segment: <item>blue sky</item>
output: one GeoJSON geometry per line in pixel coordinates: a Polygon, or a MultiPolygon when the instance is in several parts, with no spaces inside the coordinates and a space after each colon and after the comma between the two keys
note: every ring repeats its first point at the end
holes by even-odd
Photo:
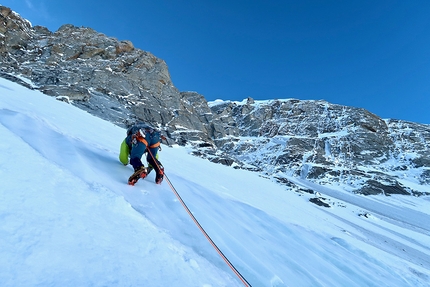
{"type": "Polygon", "coordinates": [[[174,84],[180,91],[197,91],[208,99],[241,100],[249,96],[255,99],[279,99],[288,98],[324,100],[332,103],[364,108],[383,118],[393,118],[430,124],[430,1],[425,0],[411,1],[332,1],[328,0],[272,1],[229,0],[205,1],[200,0],[178,1],[159,0],[155,1],[64,1],[52,0],[0,0],[0,4],[10,7],[35,25],[42,25],[55,32],[62,24],[90,27],[111,37],[132,41],[135,47],[150,52],[166,61],[174,84]]]}

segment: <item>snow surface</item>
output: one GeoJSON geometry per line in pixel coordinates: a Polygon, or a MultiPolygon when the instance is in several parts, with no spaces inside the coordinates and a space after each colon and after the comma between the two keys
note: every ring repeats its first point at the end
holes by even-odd
{"type": "MultiPolygon", "coordinates": [[[[125,184],[133,168],[121,164],[118,159],[119,146],[125,135],[125,130],[91,115],[73,106],[0,78],[0,286],[240,286],[244,285],[212,247],[183,208],[166,180],[160,185],[155,185],[153,173],[133,187],[125,184]]],[[[406,196],[362,196],[349,193],[340,186],[323,187],[304,180],[290,177],[296,184],[312,190],[317,194],[297,193],[255,173],[215,164],[190,155],[188,148],[164,146],[160,156],[168,178],[208,234],[251,286],[430,286],[430,198],[406,196]],[[331,205],[330,209],[310,203],[309,199],[318,196],[331,205]]]]}

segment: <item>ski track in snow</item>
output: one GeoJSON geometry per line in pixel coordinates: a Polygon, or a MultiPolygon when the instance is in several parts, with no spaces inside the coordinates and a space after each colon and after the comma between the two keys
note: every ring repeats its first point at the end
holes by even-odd
{"type": "Polygon", "coordinates": [[[407,208],[403,206],[401,207],[393,205],[387,202],[376,201],[371,198],[371,196],[367,197],[360,195],[355,195],[320,186],[305,180],[289,177],[288,179],[300,186],[303,186],[331,197],[367,210],[373,213],[389,218],[405,225],[409,225],[413,229],[420,229],[424,232],[430,233],[430,221],[425,220],[429,218],[429,214],[407,208]]]}
{"type": "Polygon", "coordinates": [[[373,232],[370,227],[366,228],[338,216],[328,211],[325,211],[337,219],[346,223],[352,227],[348,232],[353,234],[353,236],[382,250],[389,252],[430,270],[430,247],[427,242],[428,238],[419,235],[422,234],[430,234],[430,228],[429,215],[419,211],[410,209],[403,206],[401,208],[392,204],[378,200],[374,200],[371,196],[351,195],[327,188],[323,188],[313,183],[303,180],[289,179],[294,181],[298,184],[311,189],[316,190],[322,194],[353,205],[360,208],[362,212],[371,213],[376,220],[369,219],[368,222],[376,228],[378,232],[373,232]],[[397,226],[397,232],[393,226],[389,229],[382,225],[388,224],[397,226]],[[390,233],[392,236],[384,236],[383,233],[390,233]]]}

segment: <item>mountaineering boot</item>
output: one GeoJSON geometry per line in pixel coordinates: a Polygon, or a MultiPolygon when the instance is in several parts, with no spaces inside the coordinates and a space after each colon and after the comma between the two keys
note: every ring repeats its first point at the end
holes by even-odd
{"type": "Polygon", "coordinates": [[[139,167],[141,168],[136,169],[136,171],[129,177],[128,182],[129,185],[133,185],[141,178],[145,178],[147,174],[146,169],[144,166],[139,167]]]}
{"type": "Polygon", "coordinates": [[[147,169],[147,175],[151,174],[150,173],[153,169],[153,168],[150,164],[147,169]]]}
{"type": "Polygon", "coordinates": [[[161,184],[162,180],[163,182],[164,174],[164,167],[160,165],[159,167],[159,171],[156,175],[156,176],[155,180],[156,184],[161,184]]]}

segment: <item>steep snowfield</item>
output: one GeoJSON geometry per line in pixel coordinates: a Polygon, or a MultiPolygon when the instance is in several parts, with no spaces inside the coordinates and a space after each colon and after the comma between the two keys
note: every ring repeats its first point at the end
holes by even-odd
{"type": "MultiPolygon", "coordinates": [[[[166,181],[156,186],[153,173],[132,187],[125,184],[133,169],[118,162],[119,146],[125,134],[124,130],[72,106],[0,78],[0,286],[244,286],[208,242],[185,211],[166,181]]],[[[284,187],[255,173],[217,165],[189,155],[186,148],[165,146],[160,154],[167,176],[205,230],[251,286],[430,286],[430,197],[382,196],[366,197],[347,193],[341,186],[323,187],[300,179],[288,178],[300,185],[318,192],[332,206],[328,208],[316,206],[308,201],[316,195],[295,193],[284,187]]]]}

